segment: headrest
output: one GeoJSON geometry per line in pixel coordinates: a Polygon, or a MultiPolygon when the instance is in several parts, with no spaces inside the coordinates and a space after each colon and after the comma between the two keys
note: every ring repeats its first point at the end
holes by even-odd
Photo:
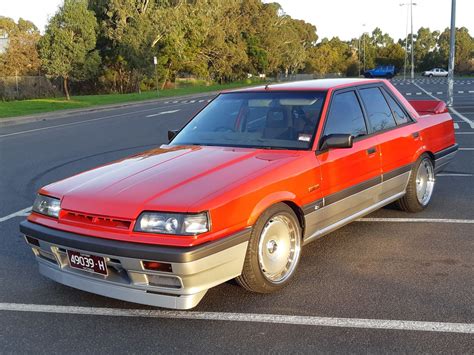
{"type": "Polygon", "coordinates": [[[271,108],[267,113],[266,124],[266,128],[288,128],[288,118],[284,109],[282,108],[271,108]]]}

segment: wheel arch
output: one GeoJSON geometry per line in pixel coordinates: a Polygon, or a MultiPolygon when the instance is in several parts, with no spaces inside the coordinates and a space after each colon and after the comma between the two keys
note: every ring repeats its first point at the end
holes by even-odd
{"type": "Polygon", "coordinates": [[[274,205],[279,203],[283,203],[290,207],[298,218],[298,221],[302,230],[302,235],[304,235],[305,224],[305,220],[303,211],[301,207],[297,204],[296,200],[296,196],[293,192],[283,191],[268,195],[257,204],[252,211],[248,220],[248,225],[254,225],[257,220],[263,212],[274,205]]]}

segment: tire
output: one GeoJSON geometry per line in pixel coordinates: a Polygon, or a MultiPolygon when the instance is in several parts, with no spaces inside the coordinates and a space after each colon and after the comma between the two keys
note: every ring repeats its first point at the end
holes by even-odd
{"type": "Polygon", "coordinates": [[[433,74],[430,74],[428,75],[430,79],[431,78],[433,77],[433,74]]]}
{"type": "Polygon", "coordinates": [[[404,211],[413,213],[422,211],[427,207],[431,199],[435,184],[435,180],[434,165],[432,160],[429,155],[423,154],[417,161],[412,169],[406,191],[406,193],[398,202],[399,207],[404,211]]]}
{"type": "Polygon", "coordinates": [[[302,231],[299,221],[293,210],[287,205],[283,203],[278,203],[266,210],[258,219],[253,228],[249,242],[242,273],[236,280],[240,285],[251,292],[264,293],[269,293],[274,292],[284,287],[289,283],[297,268],[301,253],[302,231]]]}

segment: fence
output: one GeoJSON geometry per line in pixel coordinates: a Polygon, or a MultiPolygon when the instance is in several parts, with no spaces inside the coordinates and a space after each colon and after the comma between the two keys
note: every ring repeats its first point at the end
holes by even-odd
{"type": "Polygon", "coordinates": [[[7,100],[26,99],[48,97],[55,97],[61,95],[61,84],[60,80],[53,80],[49,79],[44,76],[10,76],[8,77],[0,77],[0,100],[7,100]]]}

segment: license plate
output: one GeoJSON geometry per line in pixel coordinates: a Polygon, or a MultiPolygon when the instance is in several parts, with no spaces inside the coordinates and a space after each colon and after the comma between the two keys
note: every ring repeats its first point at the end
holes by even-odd
{"type": "Polygon", "coordinates": [[[95,273],[107,276],[108,273],[104,257],[88,254],[81,253],[76,251],[67,250],[69,265],[73,268],[83,270],[88,272],[95,273]]]}

